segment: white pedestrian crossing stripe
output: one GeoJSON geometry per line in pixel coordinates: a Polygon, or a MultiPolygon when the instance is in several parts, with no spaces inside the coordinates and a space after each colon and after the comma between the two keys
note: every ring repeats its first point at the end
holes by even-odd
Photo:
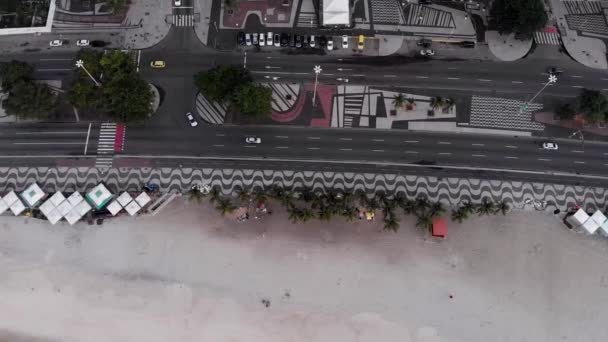
{"type": "Polygon", "coordinates": [[[190,14],[179,14],[177,15],[173,15],[173,24],[174,26],[183,27],[190,27],[194,26],[194,15],[190,14]]]}
{"type": "Polygon", "coordinates": [[[114,152],[114,146],[116,134],[116,123],[102,123],[100,130],[97,147],[97,153],[98,157],[96,158],[95,167],[100,168],[107,168],[112,167],[113,156],[114,152]]]}
{"type": "Polygon", "coordinates": [[[534,39],[537,44],[548,45],[561,45],[561,37],[559,33],[538,32],[534,32],[534,39]]]}

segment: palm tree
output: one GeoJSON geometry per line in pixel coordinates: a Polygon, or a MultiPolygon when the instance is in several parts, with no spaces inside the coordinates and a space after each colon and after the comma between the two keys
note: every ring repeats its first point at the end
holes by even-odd
{"type": "Polygon", "coordinates": [[[306,187],[301,190],[301,196],[300,198],[304,200],[304,201],[308,203],[312,201],[314,199],[315,195],[311,188],[306,187]]]}
{"type": "Polygon", "coordinates": [[[489,215],[496,212],[496,206],[494,202],[490,201],[486,198],[487,199],[484,199],[480,206],[477,207],[477,212],[480,216],[485,215],[489,215]]]}
{"type": "Polygon", "coordinates": [[[301,222],[306,222],[315,217],[313,210],[309,208],[304,208],[299,211],[299,218],[301,222]]]}
{"type": "Polygon", "coordinates": [[[449,97],[447,98],[446,98],[444,103],[443,104],[443,112],[446,113],[450,111],[454,106],[455,105],[455,101],[453,98],[449,97]]]}
{"type": "Polygon", "coordinates": [[[451,215],[452,221],[457,221],[455,222],[461,223],[469,217],[469,212],[463,209],[464,208],[460,208],[457,210],[453,210],[451,215]]]}
{"type": "Polygon", "coordinates": [[[439,202],[435,202],[433,203],[432,203],[429,209],[429,213],[433,218],[438,217],[444,214],[445,213],[445,209],[441,203],[439,202]]]}
{"type": "Polygon", "coordinates": [[[210,197],[209,202],[213,204],[214,203],[218,202],[221,196],[220,192],[217,187],[213,187],[210,192],[210,197]]]}
{"type": "Polygon", "coordinates": [[[292,205],[289,205],[286,210],[288,214],[288,218],[292,223],[296,223],[300,217],[299,209],[296,207],[292,205]]]}
{"type": "Polygon", "coordinates": [[[342,211],[342,216],[344,216],[348,222],[352,221],[357,217],[358,211],[355,207],[348,205],[342,211]]]}
{"type": "Polygon", "coordinates": [[[188,198],[188,199],[190,202],[194,202],[198,204],[200,204],[203,198],[203,195],[196,186],[194,186],[187,192],[188,198]]]}
{"type": "Polygon", "coordinates": [[[242,201],[246,202],[250,200],[252,195],[249,191],[242,189],[238,192],[238,197],[240,201],[242,201]]]}
{"type": "Polygon", "coordinates": [[[496,213],[500,212],[504,215],[505,215],[511,210],[510,206],[507,202],[503,201],[501,201],[497,206],[496,213]]]}
{"type": "Polygon", "coordinates": [[[392,215],[388,216],[390,217],[385,217],[384,222],[383,230],[397,232],[399,229],[399,220],[396,216],[392,215]]]}
{"type": "Polygon", "coordinates": [[[400,94],[394,96],[393,101],[392,103],[395,109],[400,108],[402,108],[405,103],[406,100],[404,95],[402,93],[398,93],[400,94]]]}
{"type": "Polygon", "coordinates": [[[475,211],[475,206],[472,202],[468,201],[459,207],[463,210],[463,211],[467,213],[467,216],[475,211]]]}
{"type": "Polygon", "coordinates": [[[277,184],[275,184],[271,187],[270,192],[270,196],[275,199],[281,199],[282,196],[284,192],[284,189],[280,186],[277,184]]]}
{"type": "Polygon", "coordinates": [[[427,198],[423,197],[418,197],[415,201],[414,207],[414,211],[417,213],[424,213],[430,207],[430,203],[427,198]]]}
{"type": "Polygon", "coordinates": [[[417,215],[417,217],[416,226],[425,229],[429,230],[432,228],[433,222],[433,218],[429,215],[426,213],[422,213],[424,214],[417,215]]]}
{"type": "Polygon", "coordinates": [[[293,197],[293,195],[291,192],[287,191],[283,191],[278,199],[279,199],[282,205],[286,207],[290,205],[293,197]]]}
{"type": "Polygon", "coordinates": [[[443,106],[445,102],[443,98],[439,96],[436,96],[431,98],[430,103],[431,108],[435,109],[436,108],[441,107],[443,106]]]}
{"type": "Polygon", "coordinates": [[[253,193],[253,197],[254,199],[257,203],[262,202],[266,202],[267,200],[267,195],[262,191],[257,191],[253,193]]]}
{"type": "Polygon", "coordinates": [[[220,212],[223,217],[226,213],[230,213],[237,209],[237,206],[232,203],[229,199],[221,198],[220,197],[217,201],[216,209],[220,211],[220,212]]]}
{"type": "Polygon", "coordinates": [[[328,221],[331,219],[332,215],[332,209],[326,206],[321,206],[318,210],[318,216],[320,220],[328,221]]]}

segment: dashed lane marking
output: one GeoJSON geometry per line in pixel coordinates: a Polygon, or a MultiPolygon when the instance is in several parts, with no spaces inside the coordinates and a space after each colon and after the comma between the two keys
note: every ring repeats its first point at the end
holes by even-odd
{"type": "Polygon", "coordinates": [[[486,155],[476,154],[471,155],[474,157],[482,157],[480,158],[486,157],[486,155]]]}
{"type": "Polygon", "coordinates": [[[506,156],[503,158],[508,159],[519,159],[519,157],[510,156],[506,156]]]}

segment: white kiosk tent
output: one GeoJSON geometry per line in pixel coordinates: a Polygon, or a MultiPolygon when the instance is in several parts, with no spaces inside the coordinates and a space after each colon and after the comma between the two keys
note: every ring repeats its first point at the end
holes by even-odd
{"type": "Polygon", "coordinates": [[[350,11],[349,0],[322,0],[322,5],[321,22],[322,26],[330,26],[337,27],[335,26],[347,27],[351,25],[350,16],[350,11]]]}
{"type": "Polygon", "coordinates": [[[589,215],[581,208],[580,208],[572,215],[567,217],[567,221],[572,227],[573,228],[578,228],[582,226],[589,218],[589,215]]]}
{"type": "Polygon", "coordinates": [[[1,197],[0,195],[0,215],[4,213],[9,208],[7,204],[5,202],[1,197]]]}
{"type": "Polygon", "coordinates": [[[50,223],[54,224],[61,220],[64,217],[71,226],[83,217],[87,213],[92,209],[90,204],[86,201],[84,199],[80,193],[76,192],[73,193],[66,199],[64,195],[60,192],[56,192],[39,207],[40,211],[46,216],[50,223]]]}
{"type": "Polygon", "coordinates": [[[96,209],[103,209],[106,205],[113,197],[112,193],[101,183],[100,183],[87,193],[85,197],[91,202],[96,209]]]}
{"type": "Polygon", "coordinates": [[[599,226],[601,226],[605,223],[607,219],[605,215],[599,210],[595,210],[597,211],[589,218],[595,221],[599,226]]]}
{"type": "Polygon", "coordinates": [[[28,207],[33,208],[43,199],[46,194],[36,183],[32,183],[29,187],[24,190],[20,195],[26,203],[28,207]]]}
{"type": "Polygon", "coordinates": [[[25,209],[25,207],[22,202],[13,190],[6,195],[4,196],[3,200],[5,203],[10,209],[12,213],[16,216],[22,213],[25,209]]]}

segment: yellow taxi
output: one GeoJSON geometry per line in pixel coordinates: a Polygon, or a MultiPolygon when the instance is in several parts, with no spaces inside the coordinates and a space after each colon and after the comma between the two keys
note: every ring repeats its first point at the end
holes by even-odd
{"type": "Polygon", "coordinates": [[[363,50],[364,48],[365,36],[363,35],[359,35],[358,38],[358,50],[363,50]]]}
{"type": "Polygon", "coordinates": [[[166,64],[165,61],[159,60],[155,60],[151,62],[150,65],[153,68],[165,68],[166,64]]]}

